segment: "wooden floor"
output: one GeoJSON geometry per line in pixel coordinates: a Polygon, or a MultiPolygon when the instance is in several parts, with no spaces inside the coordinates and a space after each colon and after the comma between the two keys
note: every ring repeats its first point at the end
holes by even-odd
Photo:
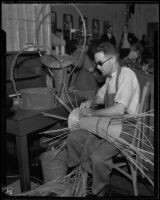
{"type": "MultiPolygon", "coordinates": [[[[118,196],[133,196],[133,192],[131,182],[128,180],[122,175],[115,171],[112,172],[110,182],[106,187],[105,189],[106,191],[105,196],[107,197],[118,196]]],[[[8,177],[6,180],[6,185],[8,185],[18,179],[18,172],[17,163],[15,157],[13,157],[7,156],[6,163],[7,168],[6,169],[6,174],[8,177]],[[8,164],[11,163],[12,163],[12,165],[8,164]]],[[[147,196],[151,197],[154,196],[154,192],[152,187],[145,181],[143,180],[139,180],[138,187],[138,191],[140,196],[147,196]]],[[[39,162],[32,161],[30,169],[31,173],[32,180],[36,182],[36,179],[39,179],[41,181],[43,181],[43,177],[40,164],[39,162]]]]}

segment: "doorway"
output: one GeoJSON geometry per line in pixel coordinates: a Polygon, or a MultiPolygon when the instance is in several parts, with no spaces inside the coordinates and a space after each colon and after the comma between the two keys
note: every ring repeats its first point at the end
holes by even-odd
{"type": "Polygon", "coordinates": [[[153,56],[154,56],[154,45],[156,33],[158,32],[158,22],[150,22],[152,23],[148,23],[147,26],[147,39],[149,47],[149,48],[148,51],[149,49],[149,54],[153,56]]]}

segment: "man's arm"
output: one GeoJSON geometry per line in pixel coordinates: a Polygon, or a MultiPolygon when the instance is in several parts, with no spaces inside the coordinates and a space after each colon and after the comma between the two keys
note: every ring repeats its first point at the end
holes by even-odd
{"type": "Polygon", "coordinates": [[[103,104],[103,100],[97,95],[96,94],[95,98],[88,100],[82,103],[81,102],[80,109],[95,107],[97,106],[95,105],[103,104]]]}
{"type": "Polygon", "coordinates": [[[120,103],[118,103],[110,107],[102,109],[95,110],[93,109],[85,109],[81,110],[81,116],[98,117],[106,117],[111,116],[124,115],[125,111],[126,113],[127,108],[126,106],[120,103]]]}

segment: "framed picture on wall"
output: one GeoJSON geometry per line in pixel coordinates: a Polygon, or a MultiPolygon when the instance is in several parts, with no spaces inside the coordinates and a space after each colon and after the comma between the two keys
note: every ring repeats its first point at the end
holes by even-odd
{"type": "Polygon", "coordinates": [[[107,30],[109,26],[109,21],[103,21],[103,34],[106,34],[107,32],[107,30]]]}
{"type": "Polygon", "coordinates": [[[93,19],[92,22],[92,35],[93,39],[97,40],[98,38],[99,40],[99,27],[100,29],[99,24],[99,20],[97,19],[93,19]]]}
{"type": "Polygon", "coordinates": [[[54,33],[57,28],[57,16],[55,11],[54,10],[54,5],[51,5],[51,32],[54,33]]]}
{"type": "Polygon", "coordinates": [[[71,39],[70,36],[70,31],[72,27],[73,29],[73,16],[70,14],[63,14],[63,31],[64,39],[71,39]]]}
{"type": "MultiPolygon", "coordinates": [[[[81,17],[79,17],[79,30],[83,31],[83,22],[81,17]]],[[[86,30],[88,29],[87,17],[83,17],[83,18],[85,22],[86,30]]]]}

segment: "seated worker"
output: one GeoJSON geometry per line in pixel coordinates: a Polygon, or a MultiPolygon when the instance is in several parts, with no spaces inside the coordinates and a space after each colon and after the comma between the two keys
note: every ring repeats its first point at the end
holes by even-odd
{"type": "Polygon", "coordinates": [[[63,34],[61,29],[56,29],[54,33],[53,32],[51,36],[52,38],[52,47],[54,50],[56,46],[65,46],[66,44],[66,42],[63,38],[63,34]]]}
{"type": "MultiPolygon", "coordinates": [[[[131,69],[126,67],[120,66],[118,53],[116,49],[112,44],[108,43],[101,43],[95,50],[94,56],[97,67],[102,73],[103,75],[107,77],[104,84],[98,91],[94,98],[81,103],[80,108],[81,116],[87,116],[104,117],[122,115],[126,113],[133,114],[137,114],[139,106],[140,90],[139,84],[135,73],[131,69]],[[95,109],[96,105],[105,104],[105,107],[100,109],[95,109]]],[[[109,183],[109,179],[112,169],[107,167],[106,163],[110,163],[113,157],[119,152],[114,145],[110,143],[106,140],[99,137],[85,130],[80,129],[78,130],[72,131],[68,134],[67,139],[67,145],[65,149],[61,152],[52,165],[57,162],[59,167],[62,166],[63,170],[61,173],[65,174],[68,168],[68,171],[77,166],[81,165],[83,169],[92,175],[92,193],[97,196],[104,196],[104,187],[109,183]]],[[[54,162],[50,156],[48,163],[54,162]]],[[[46,164],[45,172],[48,169],[46,164]]]]}
{"type": "MultiPolygon", "coordinates": [[[[111,76],[107,78],[105,83],[98,91],[96,96],[92,100],[88,100],[82,103],[80,107],[82,116],[87,116],[104,117],[122,115],[126,113],[134,114],[138,112],[139,105],[140,91],[140,87],[135,73],[129,68],[124,67],[120,65],[118,57],[118,53],[115,47],[109,43],[102,43],[96,48],[95,53],[95,61],[97,65],[97,68],[101,71],[104,76],[111,76]],[[105,108],[98,109],[94,109],[95,105],[104,104],[105,104],[105,108]]],[[[85,130],[80,130],[71,131],[67,139],[67,159],[68,167],[72,167],[76,166],[80,164],[88,173],[92,174],[93,181],[92,182],[92,194],[99,196],[104,196],[104,187],[108,184],[111,171],[104,162],[110,163],[114,155],[116,155],[118,151],[114,145],[103,139],[85,130]]]]}
{"type": "Polygon", "coordinates": [[[124,63],[122,64],[128,66],[126,67],[135,68],[139,68],[141,65],[143,61],[141,56],[143,51],[143,48],[141,44],[139,43],[134,43],[130,48],[130,50],[128,56],[126,56],[122,61],[121,59],[121,64],[124,63]]]}
{"type": "Polygon", "coordinates": [[[92,61],[89,57],[87,53],[88,49],[88,44],[86,44],[82,57],[81,57],[83,46],[83,38],[79,38],[81,39],[78,42],[77,48],[72,54],[72,55],[74,58],[73,66],[77,65],[77,67],[75,71],[76,75],[75,79],[72,84],[73,84],[74,89],[76,89],[79,95],[84,97],[87,99],[92,98],[96,93],[98,89],[97,83],[95,79],[93,74],[95,70],[95,62],[92,61]]]}

